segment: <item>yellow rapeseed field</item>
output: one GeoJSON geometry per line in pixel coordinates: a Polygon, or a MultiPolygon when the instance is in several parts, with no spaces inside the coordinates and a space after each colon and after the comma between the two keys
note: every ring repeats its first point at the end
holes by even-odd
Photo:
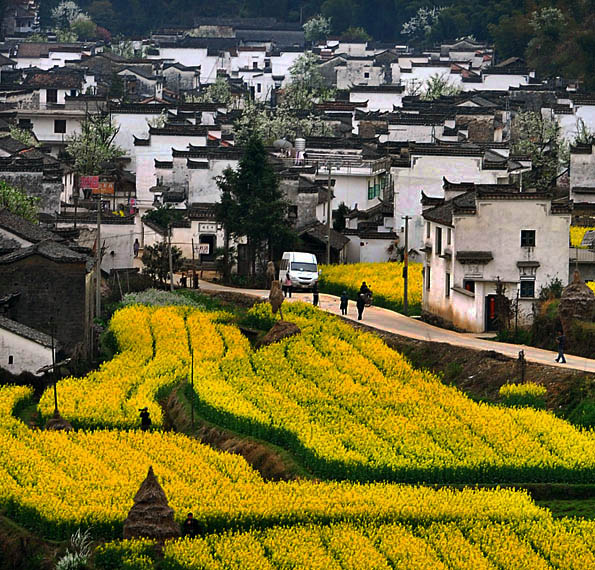
{"type": "MultiPolygon", "coordinates": [[[[522,518],[501,522],[475,518],[453,521],[419,521],[415,524],[385,523],[353,523],[347,522],[274,527],[243,532],[226,532],[166,543],[159,568],[197,570],[274,570],[279,568],[307,570],[447,570],[492,570],[499,568],[510,570],[547,570],[554,568],[573,570],[595,567],[595,523],[588,521],[555,521],[546,515],[536,518],[522,518]]],[[[98,568],[113,568],[113,560],[141,561],[146,565],[133,568],[152,569],[155,556],[150,541],[125,541],[101,546],[96,559],[98,568]]]]}
{"type": "MultiPolygon", "coordinates": [[[[403,263],[388,262],[386,263],[358,263],[354,264],[322,266],[321,270],[320,285],[322,290],[339,296],[345,289],[354,301],[363,281],[372,289],[374,297],[374,304],[398,311],[402,311],[404,294],[403,263]]],[[[409,263],[408,295],[409,309],[410,314],[417,314],[421,311],[422,289],[422,263],[409,263]]]]}
{"type": "MultiPolygon", "coordinates": [[[[476,403],[456,389],[445,385],[431,373],[414,369],[403,356],[390,349],[377,336],[358,331],[337,319],[300,302],[287,306],[286,317],[301,326],[302,334],[254,352],[236,327],[219,321],[221,315],[182,308],[125,308],[114,316],[116,331],[124,326],[123,352],[97,372],[83,379],[66,379],[57,385],[61,412],[70,422],[87,427],[138,427],[138,408],[148,406],[158,426],[162,419],[157,397],[161,390],[187,381],[189,374],[189,341],[195,353],[194,385],[196,394],[195,403],[200,415],[227,428],[272,442],[290,450],[308,470],[323,478],[366,481],[385,480],[404,482],[487,482],[556,481],[593,482],[595,478],[595,437],[546,412],[529,409],[511,409],[476,403]]],[[[272,319],[269,304],[258,305],[251,311],[252,318],[272,319]]],[[[49,389],[41,400],[41,410],[48,415],[54,410],[49,389]]]]}
{"type": "Polygon", "coordinates": [[[595,227],[570,226],[570,242],[573,247],[582,247],[581,243],[586,232],[589,231],[595,231],[595,227]]]}

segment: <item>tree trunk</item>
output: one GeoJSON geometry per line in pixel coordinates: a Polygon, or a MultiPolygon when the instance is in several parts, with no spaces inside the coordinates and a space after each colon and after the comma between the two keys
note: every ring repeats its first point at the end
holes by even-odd
{"type": "Polygon", "coordinates": [[[229,246],[229,233],[226,226],[224,229],[224,273],[223,278],[224,282],[229,282],[230,272],[229,246]]]}

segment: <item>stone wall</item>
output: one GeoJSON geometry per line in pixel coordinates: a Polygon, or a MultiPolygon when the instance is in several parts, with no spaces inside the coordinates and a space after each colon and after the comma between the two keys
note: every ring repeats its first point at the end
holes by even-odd
{"type": "Polygon", "coordinates": [[[85,308],[86,286],[86,269],[84,264],[57,263],[36,254],[0,268],[0,297],[13,293],[20,293],[19,299],[7,316],[16,321],[47,334],[52,334],[50,320],[55,318],[56,328],[56,337],[68,353],[77,345],[86,341],[88,334],[88,329],[85,308]]]}
{"type": "Polygon", "coordinates": [[[28,195],[40,198],[39,207],[40,212],[50,214],[60,211],[60,196],[63,189],[63,185],[61,180],[57,181],[44,179],[43,172],[11,172],[5,171],[0,173],[0,180],[4,180],[9,184],[24,191],[28,195]]]}

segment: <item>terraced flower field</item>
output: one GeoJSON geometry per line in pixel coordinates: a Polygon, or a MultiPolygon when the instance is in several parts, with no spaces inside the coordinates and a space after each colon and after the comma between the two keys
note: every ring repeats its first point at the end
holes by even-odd
{"type": "MultiPolygon", "coordinates": [[[[432,522],[373,524],[336,523],[329,525],[304,525],[277,527],[249,531],[213,534],[205,537],[177,541],[166,544],[161,568],[204,570],[274,570],[278,568],[312,570],[444,570],[448,569],[469,570],[532,570],[592,568],[595,564],[594,548],[595,524],[588,522],[553,521],[546,516],[538,519],[519,519],[500,522],[478,519],[452,522],[432,522]]],[[[153,569],[151,543],[133,541],[108,544],[100,548],[97,559],[99,568],[112,568],[107,564],[115,560],[144,561],[145,565],[137,568],[153,569]]]]}
{"type": "MultiPolygon", "coordinates": [[[[68,379],[59,383],[60,408],[66,418],[83,427],[131,427],[137,424],[138,407],[148,406],[159,425],[162,413],[156,400],[160,390],[188,381],[191,346],[195,354],[194,381],[197,411],[208,420],[238,432],[264,439],[288,449],[316,476],[331,479],[438,483],[503,482],[595,482],[595,438],[546,412],[529,409],[510,409],[473,402],[457,389],[446,386],[432,374],[414,369],[402,356],[387,347],[377,336],[359,331],[305,304],[295,303],[286,308],[286,316],[302,327],[302,334],[256,351],[222,313],[208,313],[180,308],[125,308],[114,316],[114,328],[124,351],[99,371],[84,379],[68,379]]],[[[252,310],[253,319],[271,320],[270,308],[263,303],[252,310]]],[[[42,397],[41,410],[50,415],[53,409],[50,390],[42,397]]]]}
{"type": "MultiPolygon", "coordinates": [[[[595,522],[553,518],[548,510],[538,507],[524,491],[436,488],[389,482],[595,482],[595,440],[592,432],[582,432],[544,411],[505,408],[475,403],[428,372],[417,370],[375,336],[358,330],[308,305],[295,303],[286,308],[286,317],[300,326],[302,334],[255,351],[227,314],[186,307],[126,307],[114,315],[111,326],[122,352],[85,378],[68,378],[57,384],[61,411],[80,430],[68,433],[30,430],[13,414],[31,395],[30,388],[0,387],[0,510],[12,520],[48,538],[66,539],[78,526],[91,527],[94,538],[112,540],[98,548],[93,563],[97,569],[159,570],[376,569],[595,569],[595,522]],[[286,447],[319,479],[268,483],[239,456],[216,451],[184,435],[160,431],[136,431],[139,407],[148,406],[158,428],[163,422],[158,398],[180,385],[195,401],[198,413],[216,423],[286,447]],[[151,541],[117,541],[133,496],[152,465],[179,523],[191,509],[201,528],[201,537],[167,542],[159,558],[151,541]],[[187,383],[193,350],[195,394],[187,383]]],[[[272,317],[266,304],[251,309],[252,322],[268,323],[272,317]]],[[[50,390],[41,398],[40,409],[48,416],[54,409],[50,390]]]]}

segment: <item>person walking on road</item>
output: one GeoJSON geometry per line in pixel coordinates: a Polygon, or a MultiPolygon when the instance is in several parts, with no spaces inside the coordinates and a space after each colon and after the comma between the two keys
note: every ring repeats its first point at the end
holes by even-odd
{"type": "Polygon", "coordinates": [[[287,297],[291,298],[292,296],[292,283],[290,278],[286,274],[286,276],[282,283],[282,288],[284,296],[287,297]]]}
{"type": "Polygon", "coordinates": [[[560,333],[558,337],[557,336],[558,348],[558,355],[555,361],[561,363],[566,363],[566,360],[564,355],[566,340],[566,338],[562,330],[560,333]]]}
{"type": "Polygon", "coordinates": [[[363,293],[359,293],[357,298],[356,305],[358,313],[358,320],[362,320],[363,316],[363,312],[365,307],[366,301],[365,295],[363,293]]]}
{"type": "Polygon", "coordinates": [[[312,289],[313,295],[313,306],[318,307],[319,305],[319,293],[318,284],[319,283],[315,282],[312,289]]]}
{"type": "Polygon", "coordinates": [[[349,299],[346,291],[343,291],[343,292],[340,298],[340,303],[341,315],[347,315],[348,303],[349,299]]]}
{"type": "Polygon", "coordinates": [[[138,257],[139,252],[140,248],[140,244],[138,238],[136,238],[134,243],[133,246],[134,258],[138,257]]]}

